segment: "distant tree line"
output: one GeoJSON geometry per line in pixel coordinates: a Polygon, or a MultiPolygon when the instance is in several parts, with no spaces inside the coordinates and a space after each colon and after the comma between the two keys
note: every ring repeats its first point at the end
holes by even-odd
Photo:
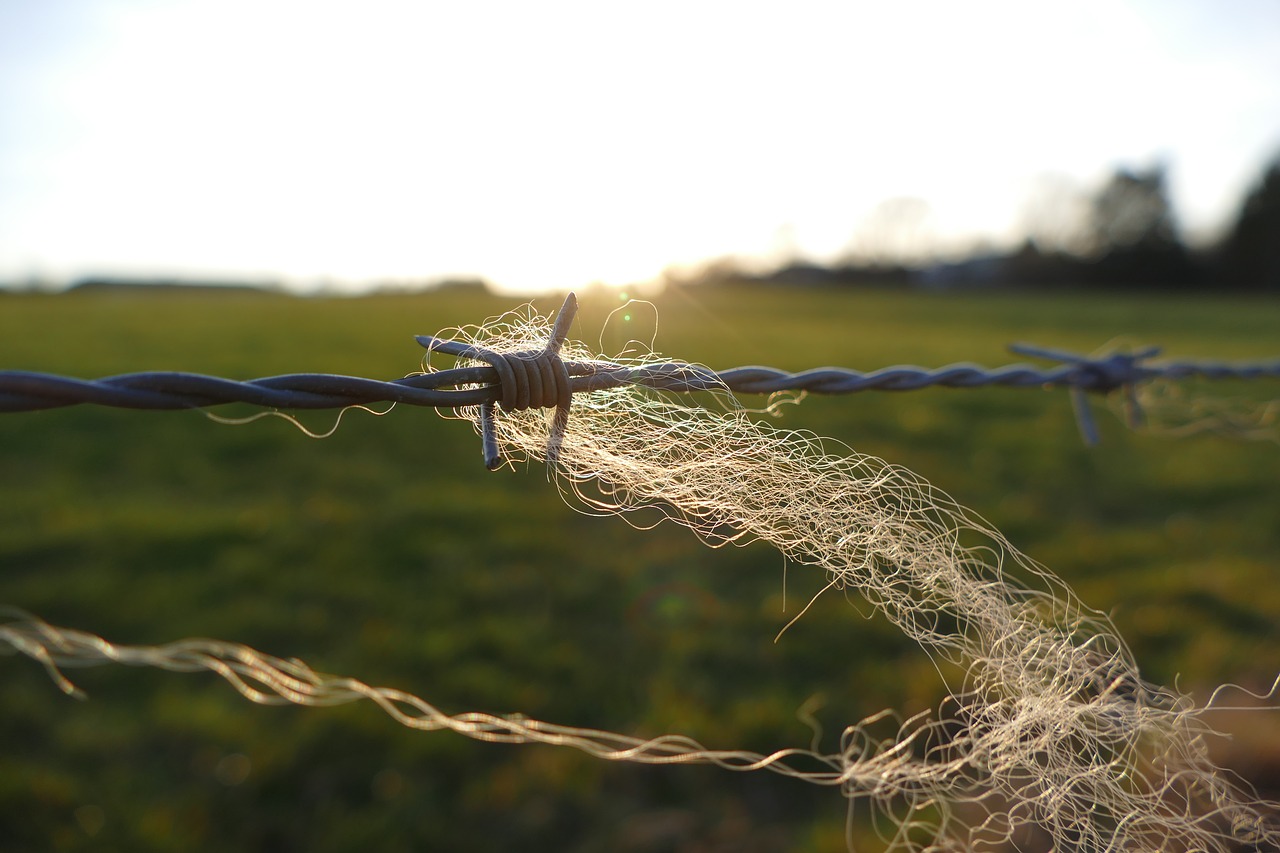
{"type": "Polygon", "coordinates": [[[1280,292],[1280,157],[1267,167],[1260,181],[1248,192],[1225,238],[1210,248],[1194,252],[1181,240],[1167,195],[1164,168],[1157,167],[1144,171],[1118,170],[1090,201],[1087,236],[1080,252],[1043,251],[1031,240],[1009,258],[1007,277],[1029,284],[1075,284],[1153,289],[1223,289],[1280,292]]]}
{"type": "Polygon", "coordinates": [[[1216,262],[1224,282],[1235,287],[1280,292],[1280,156],[1270,164],[1259,182],[1246,197],[1231,231],[1219,250],[1216,262]]]}
{"type": "Polygon", "coordinates": [[[1213,247],[1192,250],[1182,239],[1168,195],[1165,167],[1156,166],[1143,170],[1119,169],[1072,214],[1042,207],[1028,224],[1029,238],[1013,252],[976,252],[961,260],[941,261],[922,259],[918,252],[923,201],[903,199],[885,207],[864,238],[860,256],[830,265],[793,261],[771,272],[747,274],[724,260],[683,281],[736,279],[778,284],[827,286],[907,283],[929,287],[1087,287],[1156,290],[1230,290],[1280,294],[1280,155],[1275,158],[1246,196],[1226,236],[1213,247]]]}

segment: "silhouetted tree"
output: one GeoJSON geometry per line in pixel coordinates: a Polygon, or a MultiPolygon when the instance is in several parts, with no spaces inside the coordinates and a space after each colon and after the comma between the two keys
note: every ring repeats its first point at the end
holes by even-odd
{"type": "Polygon", "coordinates": [[[1164,166],[1156,166],[1144,172],[1119,169],[1093,199],[1090,211],[1090,250],[1096,259],[1090,277],[1104,284],[1164,287],[1182,287],[1198,282],[1197,269],[1179,238],[1171,205],[1167,197],[1164,166]]]}
{"type": "Polygon", "coordinates": [[[1116,172],[1093,200],[1091,210],[1091,225],[1093,249],[1100,254],[1126,249],[1141,248],[1162,248],[1178,242],[1172,211],[1166,194],[1164,168],[1157,166],[1147,172],[1131,172],[1123,169],[1116,172]]]}
{"type": "Polygon", "coordinates": [[[1234,225],[1221,250],[1220,265],[1225,283],[1233,287],[1280,292],[1280,155],[1267,168],[1259,182],[1246,197],[1234,225]]]}

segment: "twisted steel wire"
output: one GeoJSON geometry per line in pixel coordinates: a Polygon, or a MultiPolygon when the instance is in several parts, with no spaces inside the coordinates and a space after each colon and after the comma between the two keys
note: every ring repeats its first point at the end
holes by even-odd
{"type": "MultiPolygon", "coordinates": [[[[606,361],[562,362],[558,354],[576,310],[576,298],[570,293],[556,321],[550,342],[542,351],[501,354],[458,342],[420,335],[417,341],[429,350],[488,362],[485,366],[471,366],[419,374],[388,381],[329,374],[292,374],[242,381],[185,372],[140,372],[89,380],[29,371],[0,371],[0,412],[26,412],[84,404],[148,410],[178,410],[239,403],[282,409],[325,409],[390,402],[438,408],[482,406],[482,421],[491,419],[495,403],[508,410],[537,406],[554,407],[558,412],[549,455],[552,459],[574,393],[636,384],[663,390],[686,392],[727,388],[735,393],[766,394],[789,390],[820,394],[846,394],[872,390],[907,391],[930,387],[1066,387],[1071,390],[1080,427],[1087,443],[1097,443],[1097,431],[1085,401],[1085,392],[1127,391],[1131,424],[1142,420],[1133,389],[1138,383],[1157,378],[1253,379],[1280,376],[1280,359],[1266,362],[1176,361],[1151,364],[1146,361],[1161,352],[1155,347],[1097,358],[1024,344],[1011,345],[1012,352],[1059,362],[1048,368],[1014,364],[992,369],[964,362],[933,369],[907,365],[864,371],[827,366],[794,373],[755,364],[720,371],[676,361],[627,367],[606,361]]],[[[491,467],[499,463],[496,449],[486,441],[485,458],[491,467]]]]}
{"type": "MultiPolygon", "coordinates": [[[[84,404],[147,410],[176,410],[239,403],[282,409],[325,409],[388,402],[442,409],[500,402],[502,391],[498,370],[491,366],[471,366],[428,373],[387,381],[340,375],[309,373],[276,376],[243,381],[186,372],[140,372],[89,380],[29,371],[0,371],[0,413],[25,412],[84,404]]],[[[1044,368],[1019,363],[993,369],[962,362],[934,369],[905,365],[865,372],[833,366],[794,372],[763,366],[743,366],[717,372],[705,367],[674,361],[627,367],[603,361],[564,362],[573,393],[637,384],[664,390],[687,392],[723,388],[739,393],[766,394],[789,390],[831,395],[872,391],[906,391],[932,387],[1068,387],[1101,393],[1155,378],[1181,379],[1198,376],[1209,379],[1280,378],[1280,360],[1257,363],[1184,361],[1144,364],[1140,353],[1095,360],[1075,356],[1070,363],[1044,368]]],[[[1014,350],[1033,354],[1028,346],[1014,350]]]]}

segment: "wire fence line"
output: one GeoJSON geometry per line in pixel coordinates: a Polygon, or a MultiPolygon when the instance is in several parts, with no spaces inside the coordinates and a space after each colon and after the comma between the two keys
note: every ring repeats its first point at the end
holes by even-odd
{"type": "MultiPolygon", "coordinates": [[[[666,502],[710,545],[734,540],[717,532],[729,524],[778,548],[783,557],[827,570],[833,587],[860,594],[935,660],[970,662],[955,686],[939,667],[954,713],[897,718],[887,710],[845,727],[836,753],[786,748],[767,753],[709,749],[681,734],[645,738],[482,712],[446,714],[417,695],[313,671],[298,659],[275,658],[238,644],[196,639],[155,646],[125,646],[20,615],[0,628],[0,641],[43,664],[63,690],[75,692],[59,667],[112,662],[218,674],[254,703],[317,706],[369,699],[402,725],[423,731],[448,730],[486,742],[541,743],[573,747],[600,758],[654,764],[709,763],[738,771],[767,770],[839,788],[897,826],[894,846],[957,849],[965,839],[1013,839],[1031,825],[1061,846],[1230,849],[1270,845],[1280,834],[1265,823],[1270,806],[1244,788],[1233,788],[1199,745],[1209,730],[1182,694],[1146,683],[1106,614],[1077,606],[1067,585],[1022,556],[1000,535],[910,472],[867,457],[818,458],[806,440],[706,417],[692,432],[655,429],[656,440],[633,445],[630,425],[596,412],[596,455],[567,456],[571,478],[597,477],[615,494],[641,496],[591,506],[620,514],[646,500],[666,502]],[[735,466],[701,465],[685,476],[704,444],[684,441],[692,434],[718,442],[735,466]],[[1044,582],[1044,590],[1005,580],[1004,567],[1017,567],[1044,582]],[[980,547],[961,546],[961,531],[988,536],[980,547]],[[897,733],[881,736],[880,721],[897,722],[897,733]],[[1066,733],[1046,746],[1043,731],[1066,733]]],[[[421,336],[427,350],[485,363],[382,382],[357,377],[301,374],[241,382],[189,373],[140,373],[89,381],[38,373],[0,372],[0,411],[30,411],[84,403],[140,409],[190,409],[236,402],[279,408],[317,409],[386,402],[445,408],[477,405],[490,463],[495,409],[555,408],[547,455],[553,461],[574,393],[633,384],[686,392],[727,388],[742,394],[796,390],[832,394],[931,387],[1066,387],[1078,403],[1088,394],[1124,390],[1136,408],[1135,385],[1153,379],[1280,377],[1280,363],[1150,362],[1156,348],[1095,358],[1019,344],[1014,352],[1059,361],[1048,369],[1016,364],[993,370],[963,363],[940,368],[897,367],[866,373],[833,367],[792,374],[763,366],[720,371],[678,362],[631,365],[560,359],[576,303],[570,295],[541,351],[497,352],[469,343],[421,336]]],[[[522,451],[545,439],[541,419],[528,418],[522,451]]],[[[656,426],[678,427],[683,411],[656,426]]]]}
{"type": "MultiPolygon", "coordinates": [[[[173,410],[239,403],[281,408],[322,409],[387,402],[438,408],[454,408],[501,400],[501,388],[496,368],[484,366],[451,369],[386,381],[342,375],[312,373],[292,374],[242,381],[187,372],[161,371],[138,372],[90,380],[32,371],[0,370],[0,412],[15,413],[85,404],[148,410],[173,410]]],[[[1085,358],[1048,369],[1020,363],[993,368],[963,362],[932,369],[904,364],[865,372],[849,368],[825,367],[793,372],[756,364],[719,371],[679,362],[663,362],[638,367],[612,365],[606,362],[565,362],[575,393],[633,384],[674,391],[693,391],[726,388],[737,393],[766,394],[790,390],[832,395],[871,391],[907,391],[933,387],[1070,387],[1102,393],[1156,378],[1177,379],[1191,378],[1226,379],[1280,378],[1280,362],[1236,363],[1213,361],[1179,361],[1148,365],[1127,354],[1099,360],[1085,358]]],[[[1031,353],[1031,346],[1017,346],[1013,351],[1031,353]]]]}
{"type": "Polygon", "coordinates": [[[822,367],[793,373],[757,364],[716,371],[704,366],[672,361],[625,366],[606,361],[561,361],[557,353],[576,311],[576,298],[570,293],[558,317],[552,343],[544,351],[501,354],[428,335],[416,338],[426,349],[487,362],[485,366],[470,366],[418,374],[388,381],[320,373],[289,374],[244,381],[186,372],[158,371],[131,373],[90,380],[32,371],[0,371],[0,413],[28,412],[84,404],[146,410],[179,410],[240,403],[272,408],[304,410],[329,409],[389,402],[436,408],[502,405],[503,409],[566,405],[564,395],[634,384],[679,393],[723,389],[746,395],[793,391],[830,395],[875,391],[909,391],[932,387],[1070,388],[1082,434],[1090,444],[1098,439],[1084,395],[1126,389],[1132,425],[1142,422],[1134,388],[1149,380],[1280,378],[1280,359],[1253,363],[1197,360],[1151,362],[1161,351],[1156,347],[1096,357],[1021,343],[1010,346],[1012,353],[1056,361],[1048,368],[1019,363],[989,369],[973,363],[957,363],[934,369],[904,364],[866,372],[842,367],[822,367]]]}

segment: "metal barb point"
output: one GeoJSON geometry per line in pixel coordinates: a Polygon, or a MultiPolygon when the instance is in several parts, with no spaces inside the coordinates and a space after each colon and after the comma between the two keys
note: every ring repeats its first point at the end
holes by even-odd
{"type": "Polygon", "coordinates": [[[1129,352],[1113,352],[1101,358],[1024,343],[1015,343],[1007,347],[1011,352],[1060,362],[1075,368],[1064,374],[1064,381],[1070,386],[1073,409],[1082,439],[1087,446],[1095,446],[1101,441],[1097,426],[1085,392],[1108,393],[1122,389],[1125,395],[1127,421],[1130,428],[1137,429],[1145,420],[1136,394],[1136,384],[1158,373],[1140,363],[1159,354],[1162,348],[1152,346],[1129,352]]]}
{"type": "MultiPolygon", "coordinates": [[[[426,335],[416,336],[416,340],[428,350],[482,361],[490,365],[498,374],[501,393],[499,403],[504,411],[517,411],[533,407],[556,408],[548,438],[547,463],[553,465],[557,462],[567,425],[573,390],[569,373],[559,354],[566,340],[578,307],[576,295],[570,291],[558,313],[546,346],[538,352],[499,353],[471,344],[441,339],[426,335]]],[[[481,405],[479,418],[485,467],[491,471],[501,467],[504,461],[496,432],[496,414],[493,403],[486,402],[481,405]]]]}

